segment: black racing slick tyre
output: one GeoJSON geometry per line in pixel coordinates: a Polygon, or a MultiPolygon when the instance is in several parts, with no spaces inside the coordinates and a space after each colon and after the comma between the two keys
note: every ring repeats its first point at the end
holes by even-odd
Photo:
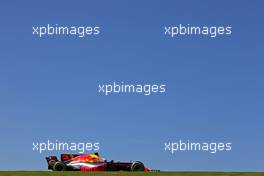
{"type": "Polygon", "coordinates": [[[53,167],[56,162],[55,160],[50,160],[48,163],[49,167],[52,167],[53,169],[53,167]]]}
{"type": "Polygon", "coordinates": [[[67,167],[65,163],[61,162],[56,162],[53,166],[53,171],[66,171],[67,169],[67,167]]]}
{"type": "Polygon", "coordinates": [[[130,171],[144,171],[145,169],[145,167],[143,163],[139,161],[135,161],[131,164],[130,169],[130,171]]]}

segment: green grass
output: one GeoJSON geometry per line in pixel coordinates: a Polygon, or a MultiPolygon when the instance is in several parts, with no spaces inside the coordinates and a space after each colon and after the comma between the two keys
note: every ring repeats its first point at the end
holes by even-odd
{"type": "Polygon", "coordinates": [[[161,172],[157,173],[151,172],[68,172],[61,172],[41,171],[0,171],[0,176],[143,176],[172,176],[264,176],[264,172],[260,173],[260,172],[209,172],[161,172]]]}

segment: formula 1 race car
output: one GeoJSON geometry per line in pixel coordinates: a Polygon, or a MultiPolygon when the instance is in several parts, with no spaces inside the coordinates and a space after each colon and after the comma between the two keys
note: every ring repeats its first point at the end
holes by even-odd
{"type": "Polygon", "coordinates": [[[46,157],[46,160],[48,164],[48,168],[49,170],[58,171],[84,171],[88,172],[99,171],[158,171],[156,170],[152,170],[148,168],[145,167],[143,163],[139,161],[129,162],[114,162],[113,160],[109,162],[106,160],[100,157],[101,156],[97,153],[93,153],[95,154],[61,154],[61,161],[58,160],[56,156],[52,156],[46,157]]]}

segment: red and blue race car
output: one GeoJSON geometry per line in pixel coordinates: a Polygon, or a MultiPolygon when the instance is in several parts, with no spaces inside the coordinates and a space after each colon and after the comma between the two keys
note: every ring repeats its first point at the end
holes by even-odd
{"type": "Polygon", "coordinates": [[[157,172],[159,170],[153,170],[149,168],[145,167],[143,163],[139,161],[127,162],[114,162],[113,160],[108,162],[108,161],[100,157],[101,156],[97,153],[93,153],[95,154],[61,154],[61,161],[58,160],[56,156],[52,156],[46,157],[46,160],[48,164],[48,169],[55,171],[84,171],[88,172],[99,171],[155,171],[157,172]]]}

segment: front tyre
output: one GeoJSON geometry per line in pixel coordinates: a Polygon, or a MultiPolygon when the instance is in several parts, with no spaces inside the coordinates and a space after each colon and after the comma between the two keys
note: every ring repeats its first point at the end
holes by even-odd
{"type": "Polygon", "coordinates": [[[139,161],[135,161],[131,164],[130,169],[130,171],[144,171],[145,169],[145,167],[143,163],[139,161]]]}

